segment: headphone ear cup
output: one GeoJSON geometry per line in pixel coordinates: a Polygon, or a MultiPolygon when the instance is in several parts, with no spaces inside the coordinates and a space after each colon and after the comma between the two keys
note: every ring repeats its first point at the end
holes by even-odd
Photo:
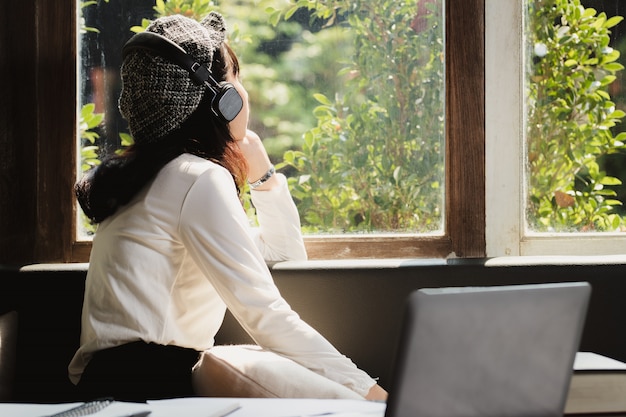
{"type": "Polygon", "coordinates": [[[214,114],[220,119],[227,123],[233,120],[240,112],[243,107],[243,100],[233,84],[225,82],[221,82],[215,90],[216,92],[211,103],[211,107],[214,114]]]}

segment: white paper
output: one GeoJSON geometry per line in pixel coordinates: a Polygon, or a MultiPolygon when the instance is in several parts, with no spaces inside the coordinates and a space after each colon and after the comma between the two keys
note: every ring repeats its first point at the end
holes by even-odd
{"type": "Polygon", "coordinates": [[[12,403],[0,403],[0,416],[5,417],[40,417],[58,413],[82,404],[82,403],[47,404],[34,404],[12,403]]]}
{"type": "Polygon", "coordinates": [[[577,352],[574,364],[574,371],[610,370],[626,370],[626,363],[594,353],[590,352],[577,352]]]}
{"type": "MultiPolygon", "coordinates": [[[[44,417],[49,416],[76,408],[84,403],[77,403],[47,404],[27,404],[5,403],[0,404],[0,416],[5,417],[44,417]]],[[[147,404],[119,402],[113,402],[101,410],[95,413],[88,414],[89,417],[130,417],[144,414],[151,411],[151,407],[147,404]]]]}
{"type": "Polygon", "coordinates": [[[232,404],[236,403],[241,407],[227,415],[230,417],[311,417],[316,416],[349,417],[383,417],[387,405],[383,403],[360,400],[336,400],[302,399],[242,398],[238,399],[228,398],[187,398],[179,399],[148,401],[153,408],[153,412],[149,417],[164,417],[171,414],[167,414],[167,410],[179,410],[179,416],[192,417],[217,417],[216,413],[232,404]]]}
{"type": "MultiPolygon", "coordinates": [[[[89,416],[96,417],[122,417],[146,410],[152,411],[148,417],[302,417],[324,416],[335,417],[384,417],[385,407],[384,403],[361,400],[282,399],[215,398],[183,398],[175,399],[150,401],[146,404],[115,402],[97,413],[89,416]]],[[[73,408],[83,403],[45,404],[34,404],[0,403],[0,417],[43,417],[73,408]]]]}

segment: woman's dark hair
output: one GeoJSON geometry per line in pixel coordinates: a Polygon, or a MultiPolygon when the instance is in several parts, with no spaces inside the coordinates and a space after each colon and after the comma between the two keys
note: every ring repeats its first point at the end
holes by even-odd
{"type": "MultiPolygon", "coordinates": [[[[189,153],[216,162],[230,171],[239,192],[245,181],[247,169],[245,161],[226,124],[211,116],[211,94],[205,94],[199,106],[180,127],[154,143],[132,145],[119,155],[115,154],[104,158],[100,164],[86,173],[84,177],[76,184],[75,190],[78,201],[86,216],[94,223],[99,223],[116,212],[118,208],[126,204],[154,178],[164,165],[183,153],[189,153]]],[[[218,80],[224,80],[228,71],[232,71],[236,76],[240,72],[237,58],[229,46],[224,43],[222,49],[215,52],[212,67],[213,76],[218,80]]]]}

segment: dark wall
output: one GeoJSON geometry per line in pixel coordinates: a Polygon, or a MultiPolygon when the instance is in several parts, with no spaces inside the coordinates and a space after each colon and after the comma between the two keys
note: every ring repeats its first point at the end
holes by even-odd
{"type": "Polygon", "coordinates": [[[0,313],[12,310],[18,311],[18,343],[16,367],[17,374],[16,383],[13,392],[16,401],[31,402],[68,402],[74,400],[73,387],[67,377],[67,365],[79,343],[80,329],[80,317],[86,272],[85,268],[61,266],[63,267],[46,267],[20,271],[13,268],[0,268],[0,313]]]}
{"type": "MultiPolygon", "coordinates": [[[[626,264],[600,265],[517,265],[509,263],[487,266],[483,261],[431,262],[416,262],[395,268],[350,268],[274,270],[274,277],[285,298],[300,315],[334,343],[337,348],[374,376],[379,376],[382,386],[388,386],[399,333],[405,300],[410,292],[419,288],[432,287],[497,285],[575,281],[589,281],[592,286],[592,295],[580,350],[590,350],[626,361],[626,279],[626,264]]],[[[239,341],[243,335],[232,325],[232,318],[228,317],[219,342],[239,341]]]]}
{"type": "MultiPolygon", "coordinates": [[[[279,289],[297,312],[330,340],[340,350],[373,376],[379,376],[382,387],[388,387],[399,333],[404,303],[409,293],[415,289],[427,287],[491,285],[574,281],[589,281],[593,290],[580,350],[593,351],[626,361],[626,306],[623,299],[626,294],[626,263],[574,265],[570,264],[518,264],[489,261],[462,261],[426,260],[409,262],[391,266],[359,262],[352,264],[310,262],[304,265],[277,264],[272,271],[279,289]]],[[[17,363],[16,401],[69,401],[73,399],[72,387],[66,377],[66,366],[78,345],[80,313],[86,268],[85,264],[37,265],[20,269],[0,267],[0,313],[15,308],[19,313],[19,347],[17,363]]],[[[251,341],[229,314],[217,338],[217,343],[246,343],[251,341]]]]}

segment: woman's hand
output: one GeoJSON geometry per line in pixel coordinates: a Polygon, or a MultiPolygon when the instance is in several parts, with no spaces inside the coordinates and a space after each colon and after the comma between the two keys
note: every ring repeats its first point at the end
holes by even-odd
{"type": "MultiPolygon", "coordinates": [[[[271,162],[264,146],[259,136],[254,132],[248,129],[244,138],[236,142],[247,162],[248,166],[248,180],[252,182],[256,181],[265,175],[270,168],[271,162]]],[[[279,184],[275,175],[255,189],[257,190],[268,190],[279,184]]]]}
{"type": "Polygon", "coordinates": [[[370,390],[366,396],[366,400],[375,401],[386,401],[388,396],[388,393],[381,387],[377,384],[376,383],[370,390]]]}

